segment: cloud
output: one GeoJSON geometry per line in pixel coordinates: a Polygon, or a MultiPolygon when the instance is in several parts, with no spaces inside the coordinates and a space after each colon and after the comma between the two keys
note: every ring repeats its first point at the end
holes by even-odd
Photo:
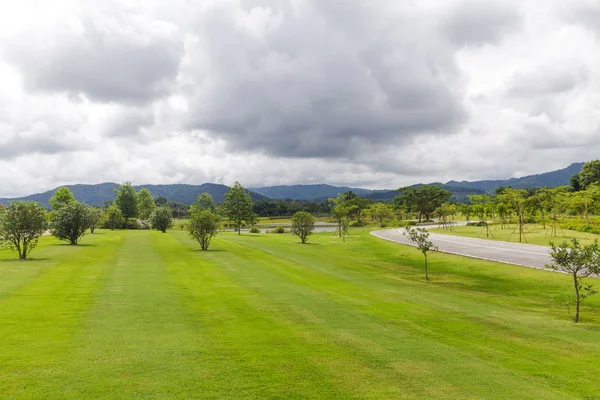
{"type": "Polygon", "coordinates": [[[399,10],[388,10],[384,7],[367,7],[364,2],[344,3],[343,7],[332,1],[306,1],[295,9],[283,3],[276,7],[244,10],[232,2],[219,3],[202,13],[197,31],[198,41],[189,47],[188,62],[182,66],[182,75],[197,83],[191,90],[191,109],[196,110],[188,122],[188,127],[210,131],[227,139],[232,150],[251,149],[279,156],[308,157],[342,157],[351,155],[361,143],[401,143],[422,132],[451,134],[466,118],[461,101],[463,87],[460,72],[455,67],[452,54],[441,37],[427,29],[426,22],[403,15],[399,10]]]}
{"type": "Polygon", "coordinates": [[[453,43],[460,45],[483,45],[489,43],[495,43],[501,40],[506,34],[514,32],[519,26],[521,22],[521,18],[515,2],[493,0],[495,1],[464,0],[450,10],[443,24],[443,31],[453,43]]]}
{"type": "Polygon", "coordinates": [[[491,2],[455,0],[389,1],[279,0],[131,1],[56,0],[50,4],[34,0],[7,3],[0,15],[0,171],[11,171],[0,178],[0,197],[27,194],[65,184],[131,180],[136,183],[242,183],[248,186],[320,182],[377,188],[393,188],[418,182],[501,178],[564,167],[572,162],[596,158],[600,151],[600,50],[594,1],[499,0],[491,2]]]}
{"type": "Polygon", "coordinates": [[[59,27],[49,35],[43,31],[25,35],[10,46],[7,51],[8,59],[20,68],[26,89],[31,91],[54,92],[64,92],[77,96],[81,94],[94,101],[102,102],[147,103],[159,97],[167,95],[172,89],[183,50],[177,38],[159,31],[150,32],[143,28],[131,30],[121,27],[129,21],[100,16],[86,17],[79,18],[73,26],[59,27]]]}

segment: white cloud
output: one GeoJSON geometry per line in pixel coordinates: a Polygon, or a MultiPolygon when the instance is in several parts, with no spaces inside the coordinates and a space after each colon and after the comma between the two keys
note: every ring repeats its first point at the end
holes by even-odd
{"type": "Polygon", "coordinates": [[[0,197],[50,189],[60,184],[131,180],[136,183],[219,182],[230,184],[236,179],[248,186],[317,182],[386,188],[417,182],[511,177],[516,174],[541,172],[597,157],[600,151],[600,37],[597,2],[582,0],[572,2],[503,0],[485,4],[468,0],[404,2],[293,0],[145,1],[26,0],[4,4],[0,19],[0,170],[0,197]]]}

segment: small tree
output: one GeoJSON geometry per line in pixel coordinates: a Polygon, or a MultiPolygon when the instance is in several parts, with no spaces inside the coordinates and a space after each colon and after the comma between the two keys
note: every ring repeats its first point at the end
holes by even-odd
{"type": "Polygon", "coordinates": [[[94,234],[95,230],[102,220],[103,214],[101,209],[96,207],[89,207],[89,224],[90,234],[94,234]]]}
{"type": "Polygon", "coordinates": [[[114,204],[107,208],[104,216],[105,220],[105,227],[108,226],[111,230],[115,230],[117,228],[122,227],[124,223],[124,218],[121,210],[114,204]]]}
{"type": "Polygon", "coordinates": [[[315,228],[315,219],[312,214],[307,212],[301,211],[295,214],[292,219],[291,231],[294,235],[298,236],[301,240],[302,244],[306,243],[309,235],[311,235],[315,228]]]}
{"type": "Polygon", "coordinates": [[[52,235],[56,237],[60,240],[69,242],[72,245],[76,245],[81,237],[84,236],[86,231],[90,224],[90,212],[87,206],[78,202],[73,202],[63,206],[54,212],[52,223],[52,235]]]}
{"type": "Polygon", "coordinates": [[[191,237],[200,243],[202,250],[207,251],[212,238],[217,234],[220,222],[220,217],[216,214],[208,210],[196,210],[191,212],[190,219],[188,226],[188,231],[191,237]]]}
{"type": "Polygon", "coordinates": [[[138,196],[138,207],[139,215],[140,219],[145,221],[149,220],[149,219],[156,207],[154,199],[151,193],[146,189],[144,188],[139,191],[138,196]]]}
{"type": "Polygon", "coordinates": [[[383,226],[385,221],[387,221],[393,218],[393,211],[392,207],[386,204],[380,203],[376,203],[372,205],[370,210],[372,217],[378,221],[381,229],[383,226]]]}
{"type": "Polygon", "coordinates": [[[429,280],[428,273],[428,251],[437,251],[438,248],[429,240],[429,233],[426,229],[422,228],[405,228],[404,236],[405,235],[409,237],[411,241],[415,243],[417,248],[421,251],[424,256],[425,262],[425,272],[426,280],[429,280]]]}
{"type": "Polygon", "coordinates": [[[212,196],[208,193],[203,192],[198,195],[196,201],[191,205],[197,209],[202,210],[208,210],[212,212],[216,211],[217,206],[212,196]]]}
{"type": "Polygon", "coordinates": [[[150,217],[150,221],[151,223],[152,229],[158,230],[166,234],[166,230],[172,227],[173,223],[171,209],[167,207],[157,207],[153,212],[150,217]]]}
{"type": "Polygon", "coordinates": [[[30,252],[36,247],[39,239],[47,229],[47,214],[45,209],[38,203],[32,202],[17,201],[11,203],[6,207],[0,207],[0,237],[7,241],[10,248],[17,251],[21,260],[25,260],[30,252]]]}
{"type": "Polygon", "coordinates": [[[550,254],[554,262],[546,266],[555,270],[567,273],[572,276],[575,293],[575,299],[576,311],[574,319],[575,324],[579,322],[580,310],[580,304],[588,297],[597,293],[591,285],[583,286],[583,279],[595,274],[600,273],[600,247],[597,240],[590,244],[582,247],[577,239],[573,238],[570,243],[564,242],[558,246],[551,242],[551,249],[550,254]]]}
{"type": "Polygon", "coordinates": [[[117,189],[115,191],[116,198],[115,203],[121,211],[123,218],[127,221],[131,218],[136,218],[138,215],[138,197],[135,189],[130,182],[125,182],[117,189]]]}
{"type": "Polygon", "coordinates": [[[75,202],[75,198],[71,191],[66,187],[61,187],[55,191],[54,195],[48,200],[53,210],[57,210],[64,206],[75,202]]]}
{"type": "Polygon", "coordinates": [[[241,232],[241,227],[245,224],[255,224],[256,218],[253,212],[253,206],[251,196],[249,192],[247,193],[243,187],[237,182],[235,182],[234,186],[229,189],[225,196],[223,207],[225,213],[230,220],[234,222],[235,228],[239,235],[241,232]]]}

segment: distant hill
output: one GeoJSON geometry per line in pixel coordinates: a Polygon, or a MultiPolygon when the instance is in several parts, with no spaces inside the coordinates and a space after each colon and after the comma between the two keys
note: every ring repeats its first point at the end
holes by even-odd
{"type": "Polygon", "coordinates": [[[334,186],[326,184],[316,184],[314,185],[291,185],[250,188],[250,190],[272,199],[308,200],[326,200],[329,198],[335,197],[340,193],[344,193],[351,190],[359,196],[365,196],[371,193],[373,190],[366,189],[334,186]]]}
{"type": "Polygon", "coordinates": [[[483,191],[490,192],[501,186],[521,189],[530,188],[536,188],[553,187],[569,185],[571,176],[581,171],[584,163],[572,163],[569,167],[562,169],[550,172],[527,176],[519,178],[513,178],[505,180],[493,180],[471,181],[473,182],[463,181],[459,182],[455,181],[450,181],[445,184],[454,187],[478,189],[483,191]]]}
{"type": "MultiPolygon", "coordinates": [[[[143,188],[148,189],[155,198],[162,196],[170,200],[190,205],[200,193],[205,192],[210,194],[214,198],[216,202],[222,202],[228,189],[226,185],[206,183],[201,185],[178,184],[164,185],[145,185],[135,186],[137,191],[143,188]]],[[[105,200],[115,200],[114,190],[120,185],[113,183],[103,183],[101,184],[88,185],[80,184],[67,186],[73,193],[76,199],[89,205],[101,206],[105,200]]],[[[54,193],[56,189],[49,191],[24,197],[12,199],[0,199],[0,203],[6,204],[9,200],[24,200],[35,201],[49,206],[49,199],[54,193]]],[[[265,198],[262,195],[251,192],[252,200],[259,200],[265,198]]]]}

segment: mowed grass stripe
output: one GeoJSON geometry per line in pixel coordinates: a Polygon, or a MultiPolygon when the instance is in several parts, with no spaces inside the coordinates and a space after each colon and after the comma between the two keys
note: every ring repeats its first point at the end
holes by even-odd
{"type": "Polygon", "coordinates": [[[131,231],[125,233],[125,241],[117,256],[115,267],[108,278],[103,291],[98,294],[84,330],[79,333],[70,362],[72,369],[64,384],[55,389],[69,398],[142,398],[146,399],[183,398],[200,398],[202,394],[206,371],[213,367],[202,357],[205,351],[202,330],[190,324],[189,316],[183,312],[179,293],[173,289],[167,275],[167,267],[158,253],[160,249],[154,245],[167,237],[158,232],[131,231]]]}
{"type": "Polygon", "coordinates": [[[93,295],[101,289],[106,275],[114,263],[114,256],[121,243],[120,237],[115,235],[93,235],[86,239],[87,246],[76,247],[59,244],[51,238],[43,238],[44,243],[31,260],[0,263],[0,268],[31,269],[28,280],[22,279],[29,274],[17,274],[17,279],[20,283],[0,299],[0,396],[31,398],[48,398],[48,393],[62,381],[69,366],[65,356],[74,348],[73,338],[81,327],[82,321],[93,302],[93,295]]]}
{"type": "Polygon", "coordinates": [[[223,263],[236,262],[238,256],[215,245],[210,252],[200,252],[183,232],[177,232],[155,243],[170,270],[171,278],[184,295],[183,300],[190,317],[194,319],[197,327],[207,334],[203,349],[213,371],[205,385],[210,391],[203,391],[203,398],[354,398],[349,387],[329,378],[326,368],[322,367],[314,359],[325,359],[341,368],[356,368],[356,374],[362,374],[362,365],[343,365],[344,354],[317,342],[311,342],[298,337],[301,333],[298,328],[270,310],[271,304],[263,304],[257,309],[256,305],[261,300],[253,291],[231,279],[225,269],[223,263]]]}
{"type": "MultiPolygon", "coordinates": [[[[339,298],[331,297],[330,302],[337,302],[356,308],[356,312],[373,314],[385,320],[369,321],[368,326],[394,326],[392,334],[397,336],[408,327],[412,334],[417,334],[419,343],[423,347],[434,349],[440,345],[448,343],[456,354],[446,356],[464,359],[482,357],[478,362],[487,363],[489,358],[500,369],[510,367],[511,373],[526,375],[529,370],[543,371],[546,367],[546,356],[554,357],[557,348],[563,348],[565,354],[572,355],[572,349],[567,342],[545,340],[543,334],[535,330],[536,326],[527,326],[531,316],[518,315],[515,319],[511,313],[498,314],[498,310],[481,317],[478,310],[467,313],[447,313],[445,303],[469,303],[460,291],[454,293],[454,298],[447,293],[439,295],[437,286],[429,288],[421,281],[416,282],[421,297],[416,299],[417,305],[411,303],[415,292],[394,299],[382,284],[381,290],[369,290],[359,286],[372,278],[366,274],[353,282],[343,278],[337,284],[327,277],[319,276],[323,268],[331,268],[332,263],[328,260],[318,267],[319,273],[311,275],[311,268],[322,261],[316,248],[310,249],[311,257],[303,263],[295,262],[285,264],[286,254],[297,259],[299,253],[287,242],[281,243],[271,240],[260,242],[255,240],[245,241],[235,236],[227,236],[228,240],[242,245],[251,244],[254,249],[245,248],[237,252],[252,260],[260,260],[260,269],[246,269],[251,279],[257,279],[261,272],[270,269],[285,276],[287,281],[295,273],[308,276],[295,282],[301,285],[308,285],[316,293],[333,293],[341,290],[339,298]],[[358,304],[355,300],[348,301],[348,293],[355,291],[358,296],[371,297],[367,305],[358,304]],[[264,254],[279,253],[280,247],[286,248],[283,254],[277,254],[271,258],[264,254]],[[263,254],[262,258],[256,257],[255,251],[263,254]],[[321,292],[317,286],[320,281],[323,285],[321,292]],[[261,243],[266,243],[268,247],[261,247],[261,243]],[[431,344],[422,343],[429,339],[431,344]]],[[[368,329],[357,328],[359,319],[345,314],[343,308],[338,307],[335,314],[327,316],[328,327],[334,325],[332,318],[338,317],[341,322],[354,321],[344,329],[354,329],[359,336],[357,342],[367,342],[372,335],[375,341],[385,340],[386,335],[379,329],[375,335],[368,329]]],[[[438,375],[442,377],[450,371],[460,380],[467,376],[472,381],[481,367],[468,371],[460,371],[460,366],[450,369],[443,368],[438,375]]],[[[574,387],[580,379],[585,387],[589,376],[582,378],[576,371],[578,366],[585,369],[588,359],[583,355],[574,360],[574,371],[566,375],[574,375],[574,387]]],[[[518,387],[502,380],[498,373],[494,373],[494,382],[511,387],[518,387]]],[[[553,379],[542,379],[537,384],[558,386],[553,379]]],[[[474,293],[471,303],[479,308],[478,293],[474,293]]],[[[427,354],[419,354],[414,347],[413,352],[417,359],[427,358],[427,354]]],[[[435,365],[430,366],[431,371],[444,362],[439,358],[435,365]]],[[[345,261],[347,265],[358,265],[346,256],[345,261]]],[[[553,372],[562,377],[567,370],[563,369],[553,372]]],[[[557,324],[572,328],[572,324],[561,321],[557,324]]],[[[382,347],[394,346],[393,340],[386,344],[382,343],[382,347]]],[[[310,300],[305,298],[297,304],[308,304],[310,300]]],[[[327,308],[322,305],[315,308],[318,312],[327,308]]],[[[592,354],[597,354],[598,347],[590,349],[592,354]]],[[[525,386],[529,386],[531,377],[527,377],[525,386]]],[[[449,292],[448,288],[441,288],[441,292],[449,292]]],[[[403,290],[409,288],[404,284],[403,290]]],[[[305,249],[309,246],[298,246],[305,249]]],[[[285,285],[285,281],[278,284],[285,285]]]]}

